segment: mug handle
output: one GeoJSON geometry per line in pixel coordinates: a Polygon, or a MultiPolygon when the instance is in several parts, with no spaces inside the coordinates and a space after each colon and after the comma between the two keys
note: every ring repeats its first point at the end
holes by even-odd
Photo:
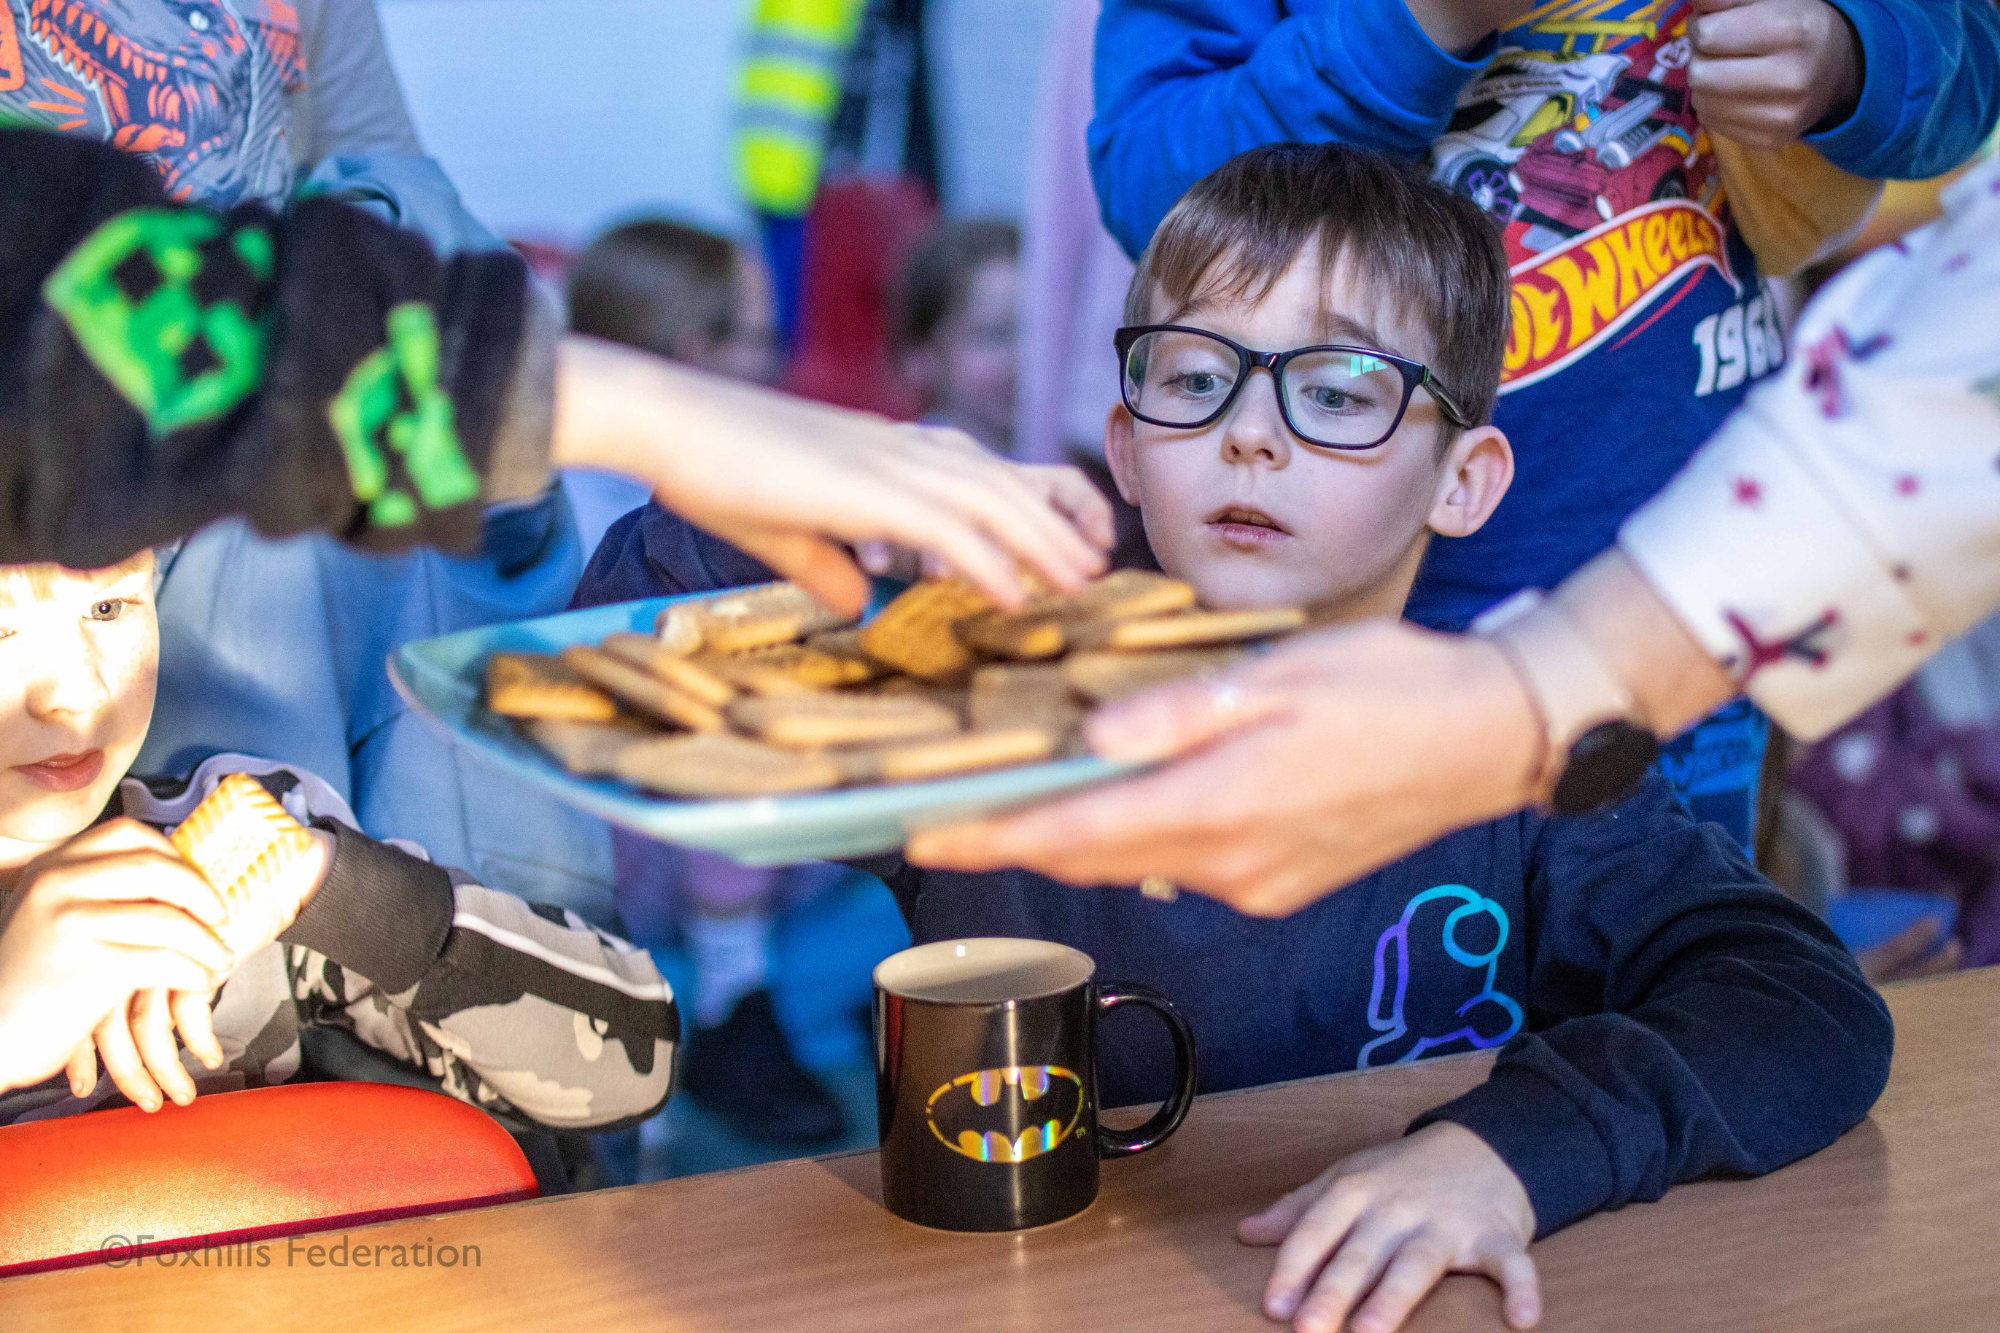
{"type": "Polygon", "coordinates": [[[1116,983],[1096,987],[1095,1014],[1098,1019],[1121,1005],[1135,1004],[1152,1011],[1162,1019],[1173,1042],[1177,1085],[1160,1109],[1149,1120],[1129,1131],[1098,1125],[1098,1156],[1108,1158],[1135,1155],[1150,1150],[1166,1140],[1182,1124],[1194,1098],[1197,1082],[1196,1054],[1192,1031],[1182,1013],[1163,995],[1149,987],[1133,983],[1116,983]]]}

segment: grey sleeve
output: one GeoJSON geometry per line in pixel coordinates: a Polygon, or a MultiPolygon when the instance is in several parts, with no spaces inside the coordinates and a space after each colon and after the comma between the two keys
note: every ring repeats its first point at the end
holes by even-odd
{"type": "Polygon", "coordinates": [[[297,0],[301,47],[306,67],[306,81],[289,99],[294,166],[306,173],[324,158],[345,155],[423,156],[423,152],[385,44],[374,0],[297,0]]]}
{"type": "Polygon", "coordinates": [[[647,953],[594,928],[563,909],[532,904],[470,882],[455,886],[449,931],[421,975],[397,992],[303,945],[290,947],[294,990],[304,1023],[344,1028],[361,1042],[438,1080],[443,1091],[484,1109],[560,1129],[607,1129],[635,1123],[655,1113],[668,1097],[680,1025],[673,993],[647,953]]]}

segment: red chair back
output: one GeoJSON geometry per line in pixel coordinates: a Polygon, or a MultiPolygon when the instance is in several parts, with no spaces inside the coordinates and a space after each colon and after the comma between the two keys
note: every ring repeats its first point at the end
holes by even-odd
{"type": "Polygon", "coordinates": [[[513,1137],[478,1109],[437,1093],[373,1083],[318,1083],[207,1095],[184,1108],[169,1104],[156,1114],[122,1108],[0,1128],[0,1276],[107,1261],[128,1261],[141,1253],[230,1244],[538,1197],[535,1178],[513,1137]]]}
{"type": "Polygon", "coordinates": [[[912,180],[877,181],[853,179],[823,185],[807,218],[796,350],[783,384],[788,391],[826,402],[907,420],[919,411],[916,396],[891,365],[889,354],[890,304],[901,267],[911,247],[933,226],[935,209],[924,187],[912,180]]]}

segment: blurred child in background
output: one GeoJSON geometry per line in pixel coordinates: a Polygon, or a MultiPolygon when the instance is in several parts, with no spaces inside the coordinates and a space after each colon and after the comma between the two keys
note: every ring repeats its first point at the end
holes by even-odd
{"type": "MultiPolygon", "coordinates": [[[[773,297],[766,269],[753,253],[727,238],[671,220],[650,218],[632,221],[603,232],[569,266],[567,296],[572,330],[650,351],[667,358],[733,378],[767,385],[777,376],[773,297]]],[[[615,474],[571,469],[564,479],[585,552],[593,551],[612,521],[649,500],[645,487],[615,474]]]]}
{"type": "Polygon", "coordinates": [[[997,453],[1012,454],[1014,437],[1020,242],[1019,230],[1011,221],[977,220],[947,222],[917,245],[905,265],[897,294],[893,338],[897,369],[918,393],[924,422],[958,428],[997,453]]]}
{"type": "MultiPolygon", "coordinates": [[[[614,829],[613,848],[620,918],[642,943],[661,942],[679,930],[695,972],[682,1084],[690,1096],[740,1136],[765,1143],[814,1144],[836,1139],[846,1131],[838,1101],[799,1062],[777,1020],[768,982],[778,907],[807,897],[841,874],[823,867],[747,869],[713,854],[671,847],[614,829]]],[[[640,219],[608,230],[580,253],[569,270],[570,328],[737,379],[769,384],[777,375],[772,292],[764,267],[751,251],[720,235],[665,219],[640,219]]],[[[587,547],[595,549],[614,520],[649,501],[643,488],[604,473],[571,473],[566,480],[587,547]]]]}

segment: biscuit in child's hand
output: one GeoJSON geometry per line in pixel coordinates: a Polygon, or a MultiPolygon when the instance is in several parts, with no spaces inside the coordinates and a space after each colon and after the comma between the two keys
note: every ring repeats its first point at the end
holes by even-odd
{"type": "Polygon", "coordinates": [[[615,775],[664,795],[693,798],[724,798],[772,795],[829,788],[841,782],[842,768],[823,753],[781,749],[729,734],[709,733],[655,738],[639,742],[623,750],[614,761],[615,775]]]}
{"type": "Polygon", "coordinates": [[[561,762],[567,771],[580,776],[603,776],[613,773],[616,757],[632,745],[660,734],[657,730],[636,719],[622,717],[611,723],[579,723],[529,719],[520,724],[531,739],[561,762]]]}
{"type": "Polygon", "coordinates": [[[900,594],[860,631],[859,644],[869,657],[889,667],[926,681],[939,681],[958,676],[975,665],[974,654],[959,639],[954,631],[958,623],[993,607],[991,601],[975,587],[958,579],[920,581],[900,594]]]}
{"type": "Polygon", "coordinates": [[[801,588],[789,583],[772,583],[743,590],[725,596],[675,604],[662,611],[655,625],[658,638],[669,651],[686,656],[698,652],[727,653],[795,641],[809,634],[851,623],[852,618],[831,610],[801,588]]]}
{"type": "Polygon", "coordinates": [[[741,699],[728,709],[729,721],[772,744],[795,748],[810,748],[922,738],[956,732],[960,728],[957,715],[942,705],[923,698],[903,696],[812,694],[741,699]]]}
{"type": "Polygon", "coordinates": [[[240,773],[227,775],[168,836],[172,846],[224,899],[230,916],[218,934],[240,959],[266,944],[290,924],[315,885],[309,858],[314,848],[312,836],[256,779],[240,773]]]}
{"type": "Polygon", "coordinates": [[[510,717],[589,722],[608,722],[618,714],[617,702],[609,695],[587,682],[556,657],[513,653],[495,653],[486,665],[486,706],[495,713],[510,717]]]}
{"type": "Polygon", "coordinates": [[[1147,650],[1252,641],[1294,631],[1306,623],[1306,612],[1299,607],[1227,611],[1196,610],[1171,615],[1092,626],[1088,634],[1078,634],[1075,647],[1093,650],[1147,650]]]}
{"type": "Polygon", "coordinates": [[[586,645],[573,645],[563,650],[562,661],[583,677],[625,703],[662,720],[697,731],[717,731],[723,728],[722,714],[716,708],[666,683],[656,676],[602,650],[586,645]]]}
{"type": "Polygon", "coordinates": [[[1096,580],[1073,594],[1047,594],[1034,598],[1022,611],[1009,613],[993,609],[970,618],[957,627],[958,636],[970,646],[991,656],[1023,661],[1037,661],[1059,656],[1079,632],[1088,632],[1088,627],[1185,610],[1196,603],[1196,591],[1189,583],[1156,572],[1121,569],[1096,580]]]}
{"type": "Polygon", "coordinates": [[[1216,675],[1246,658],[1245,649],[1227,647],[1145,652],[1104,651],[1072,654],[1059,668],[1071,689],[1096,703],[1108,703],[1144,689],[1181,679],[1216,675]]]}
{"type": "Polygon", "coordinates": [[[713,707],[720,707],[735,697],[737,691],[728,681],[714,671],[693,660],[670,652],[655,637],[634,633],[618,633],[606,637],[601,644],[603,650],[633,666],[646,670],[677,689],[713,707]]]}
{"type": "Polygon", "coordinates": [[[768,695],[809,693],[863,683],[880,674],[880,668],[862,657],[836,655],[803,644],[783,644],[744,652],[694,659],[695,663],[753,693],[768,695]]]}

